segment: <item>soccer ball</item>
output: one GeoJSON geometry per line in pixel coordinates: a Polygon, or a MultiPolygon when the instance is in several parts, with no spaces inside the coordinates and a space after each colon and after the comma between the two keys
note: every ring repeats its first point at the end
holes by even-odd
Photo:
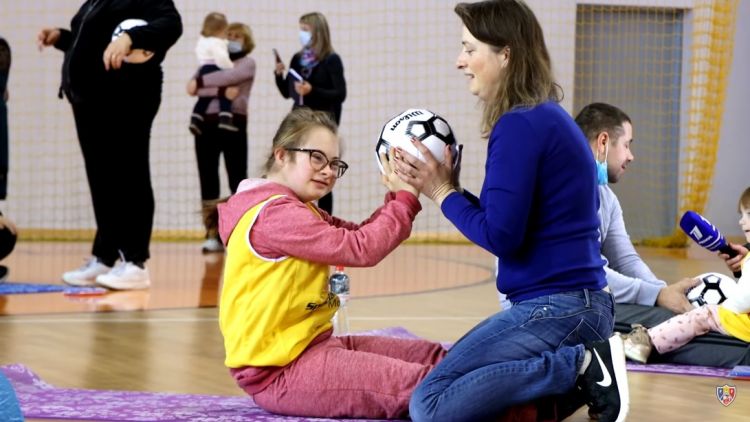
{"type": "Polygon", "coordinates": [[[444,162],[444,149],[446,144],[451,146],[454,163],[456,166],[457,147],[453,132],[445,119],[427,109],[408,109],[389,120],[384,126],[379,137],[375,150],[377,162],[381,173],[385,173],[380,158],[380,152],[387,154],[391,147],[398,147],[424,161],[424,157],[411,142],[411,138],[415,138],[422,142],[430,151],[437,161],[444,162]]]}
{"type": "Polygon", "coordinates": [[[711,272],[697,276],[702,282],[690,290],[687,295],[689,301],[693,306],[698,307],[708,304],[720,304],[733,295],[737,288],[737,282],[731,277],[718,273],[711,272]]]}
{"type": "MultiPolygon", "coordinates": [[[[140,19],[126,19],[116,26],[112,34],[111,41],[113,42],[123,34],[127,30],[135,27],[147,25],[147,21],[140,19]]],[[[137,64],[146,62],[153,56],[153,52],[141,49],[133,49],[124,59],[125,62],[133,64],[137,64]]]]}

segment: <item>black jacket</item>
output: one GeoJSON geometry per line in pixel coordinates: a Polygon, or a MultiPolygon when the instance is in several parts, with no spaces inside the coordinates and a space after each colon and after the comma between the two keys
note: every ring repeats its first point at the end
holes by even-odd
{"type": "MultiPolygon", "coordinates": [[[[326,111],[332,114],[337,124],[340,123],[342,104],[346,97],[346,85],[342,60],[336,53],[332,53],[314,67],[307,80],[312,85],[312,90],[304,99],[304,105],[315,110],[326,111]]],[[[276,85],[284,98],[289,98],[293,89],[293,76],[287,74],[286,78],[276,74],[276,85]]],[[[293,57],[289,67],[302,74],[302,67],[300,63],[301,53],[297,52],[293,57]]]]}
{"type": "Polygon", "coordinates": [[[65,56],[62,68],[62,82],[61,89],[72,102],[109,97],[116,95],[161,94],[162,75],[161,64],[168,49],[175,43],[182,33],[181,17],[171,0],[87,0],[73,18],[71,22],[70,30],[61,29],[61,35],[55,47],[65,52],[65,56]],[[113,30],[125,19],[144,19],[148,25],[133,28],[127,31],[132,40],[132,49],[140,48],[154,52],[154,56],[146,63],[138,64],[130,64],[124,63],[121,69],[106,71],[103,62],[103,52],[111,41],[113,30]]]}

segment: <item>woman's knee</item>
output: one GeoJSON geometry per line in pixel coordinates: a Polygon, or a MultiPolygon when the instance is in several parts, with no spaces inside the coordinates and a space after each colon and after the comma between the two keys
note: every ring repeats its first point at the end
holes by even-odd
{"type": "Polygon", "coordinates": [[[431,413],[433,412],[428,412],[426,401],[424,395],[419,387],[413,391],[409,404],[409,416],[411,420],[416,422],[425,421],[430,421],[434,419],[431,413]]]}

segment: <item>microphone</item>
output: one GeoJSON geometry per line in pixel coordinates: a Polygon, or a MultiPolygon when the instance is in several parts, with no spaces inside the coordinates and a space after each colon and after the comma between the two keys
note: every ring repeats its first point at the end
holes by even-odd
{"type": "MultiPolygon", "coordinates": [[[[738,252],[729,246],[724,237],[717,228],[701,215],[693,211],[686,211],[682,217],[679,224],[682,230],[692,239],[701,246],[713,252],[717,251],[729,255],[730,258],[738,255],[738,252]]],[[[741,272],[734,272],[734,276],[738,278],[741,276],[741,272]]]]}

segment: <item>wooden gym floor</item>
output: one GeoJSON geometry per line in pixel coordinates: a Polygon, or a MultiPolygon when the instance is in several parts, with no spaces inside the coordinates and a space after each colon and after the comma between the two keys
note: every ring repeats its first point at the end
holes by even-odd
{"type": "MultiPolygon", "coordinates": [[[[234,384],[223,364],[223,348],[217,320],[217,302],[222,262],[221,255],[201,255],[197,243],[153,243],[150,265],[152,288],[146,291],[114,292],[101,297],[69,298],[58,293],[0,296],[0,364],[19,363],[27,365],[44,380],[59,387],[232,395],[243,394],[234,384]]],[[[353,299],[348,307],[352,332],[400,325],[423,337],[444,341],[454,341],[479,321],[499,309],[492,275],[494,260],[489,254],[474,246],[403,245],[374,269],[350,269],[353,299]]],[[[636,373],[630,372],[631,421],[745,421],[750,419],[750,382],[716,378],[636,373]],[[737,386],[737,398],[725,408],[715,397],[716,387],[726,384],[737,386]]],[[[9,281],[57,283],[62,272],[81,264],[89,249],[88,243],[62,243],[24,242],[2,263],[10,268],[9,281]]],[[[675,250],[640,248],[640,252],[656,273],[669,282],[708,271],[728,272],[722,262],[709,253],[697,249],[675,250]]],[[[587,422],[586,412],[581,410],[567,420],[587,422]]]]}

